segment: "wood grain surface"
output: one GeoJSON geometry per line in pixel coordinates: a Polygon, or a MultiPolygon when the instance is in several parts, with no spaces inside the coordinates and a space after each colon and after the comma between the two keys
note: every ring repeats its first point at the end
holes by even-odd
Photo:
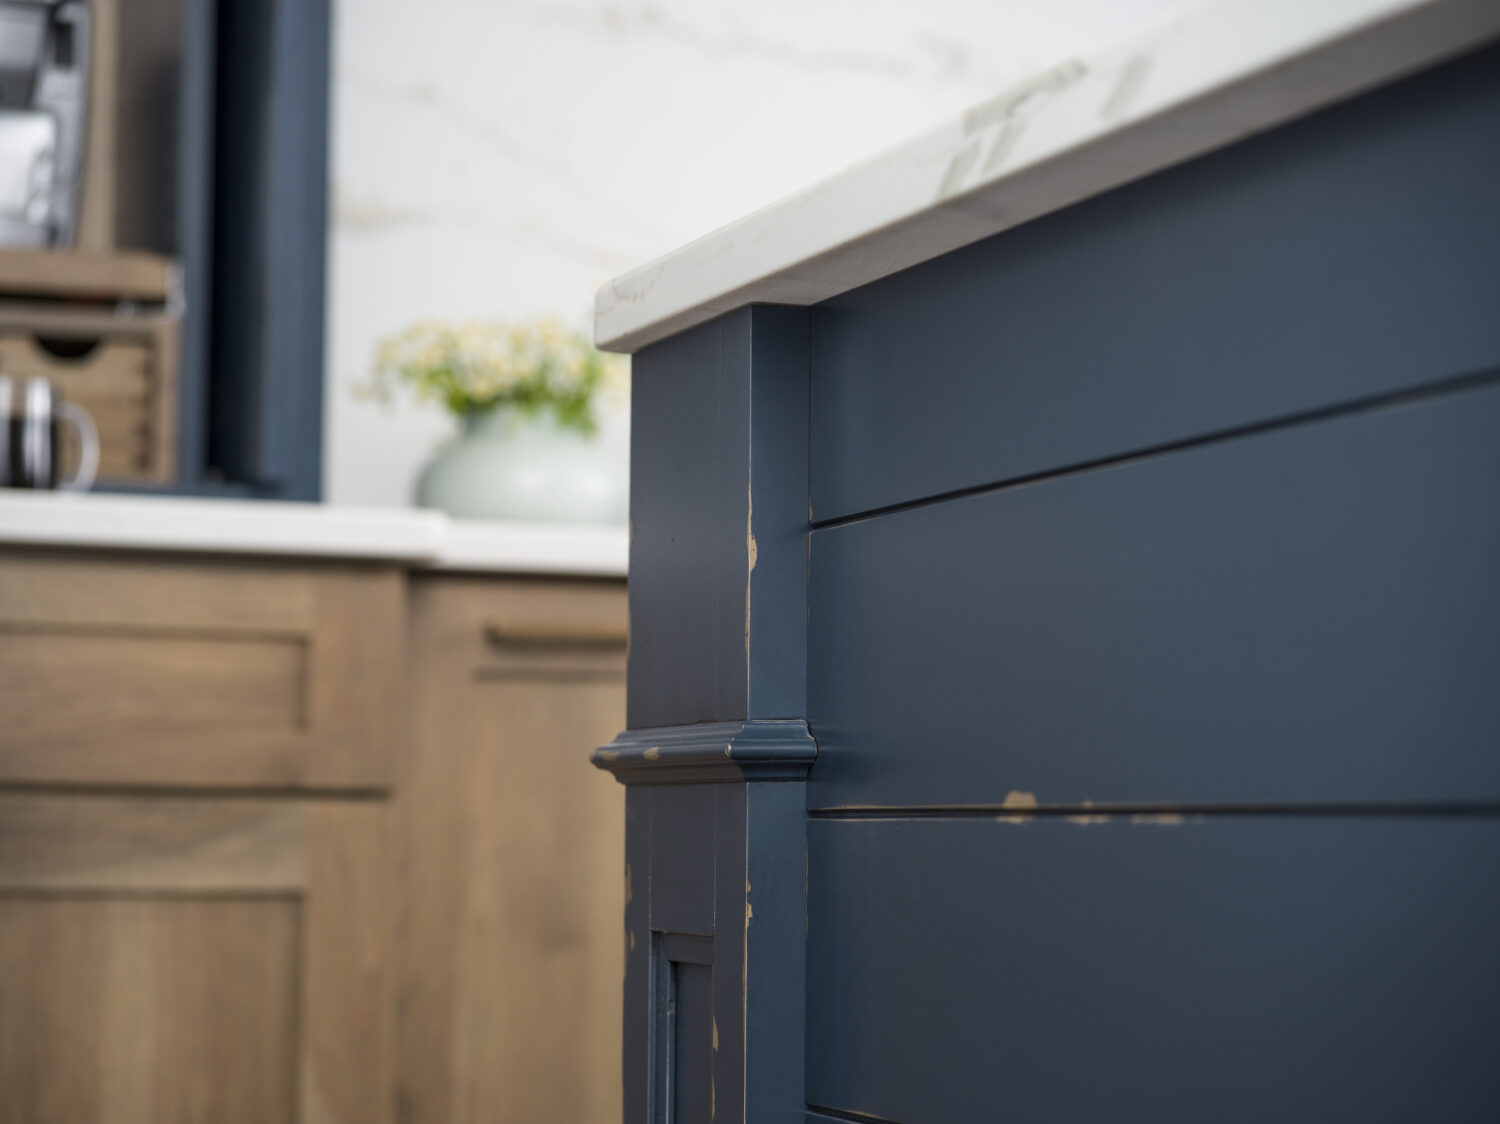
{"type": "Polygon", "coordinates": [[[623,793],[610,777],[589,766],[589,751],[618,732],[624,721],[624,652],[577,644],[578,637],[617,636],[624,630],[625,594],[620,582],[497,582],[478,578],[422,576],[412,582],[414,741],[398,780],[399,878],[398,1106],[401,1124],[497,1124],[541,1120],[607,1120],[619,1112],[623,882],[623,793]],[[553,645],[539,643],[546,622],[559,622],[553,645]]]}
{"type": "Polygon", "coordinates": [[[0,734],[0,778],[10,782],[276,788],[375,789],[388,784],[391,748],[402,735],[403,576],[396,568],[244,562],[15,551],[0,560],[0,707],[9,719],[0,734]]]}

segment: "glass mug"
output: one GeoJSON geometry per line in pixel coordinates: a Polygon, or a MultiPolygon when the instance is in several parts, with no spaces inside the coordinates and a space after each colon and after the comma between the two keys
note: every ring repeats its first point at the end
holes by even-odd
{"type": "Polygon", "coordinates": [[[23,488],[83,491],[92,486],[99,466],[99,439],[93,419],[82,407],[64,400],[59,390],[45,377],[14,378],[0,374],[0,486],[23,488]],[[80,450],[79,462],[71,478],[63,477],[63,427],[72,424],[78,435],[80,450]]]}

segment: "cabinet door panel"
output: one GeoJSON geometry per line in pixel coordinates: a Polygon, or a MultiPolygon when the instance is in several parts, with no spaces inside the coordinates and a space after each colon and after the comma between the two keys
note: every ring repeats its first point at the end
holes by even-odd
{"type": "Polygon", "coordinates": [[[295,1120],[298,909],[291,897],[175,899],[0,896],[0,1119],[21,1124],[159,1124],[163,1121],[244,1124],[295,1120]]]}
{"type": "Polygon", "coordinates": [[[0,794],[0,1091],[0,1120],[8,1124],[234,1124],[379,1124],[389,1113],[385,810],[378,803],[43,795],[0,794]]]}
{"type": "Polygon", "coordinates": [[[424,576],[413,581],[414,744],[397,789],[402,854],[397,1088],[404,1124],[520,1124],[537,1120],[607,1120],[619,1113],[624,889],[623,794],[611,777],[590,766],[589,752],[614,737],[625,721],[624,586],[616,583],[475,579],[424,576]]]}

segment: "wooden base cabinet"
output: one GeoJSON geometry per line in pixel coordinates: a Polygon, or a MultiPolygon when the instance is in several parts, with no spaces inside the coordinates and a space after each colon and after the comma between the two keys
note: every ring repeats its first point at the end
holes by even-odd
{"type": "Polygon", "coordinates": [[[387,814],[383,802],[30,794],[0,793],[0,1120],[8,1124],[159,1124],[165,1122],[348,1124],[385,1120],[388,1064],[387,814]]]}
{"type": "Polygon", "coordinates": [[[619,1118],[624,810],[616,785],[589,765],[587,748],[608,740],[623,722],[626,610],[623,583],[535,581],[425,576],[412,579],[411,614],[415,735],[398,781],[397,820],[400,840],[397,1118],[400,1124],[503,1124],[539,1121],[601,1121],[619,1118]]]}
{"type": "Polygon", "coordinates": [[[619,1111],[624,810],[611,780],[589,767],[588,752],[623,724],[626,617],[624,582],[408,574],[396,567],[114,555],[85,551],[11,551],[0,566],[0,1124],[448,1124],[610,1119],[619,1111]]]}

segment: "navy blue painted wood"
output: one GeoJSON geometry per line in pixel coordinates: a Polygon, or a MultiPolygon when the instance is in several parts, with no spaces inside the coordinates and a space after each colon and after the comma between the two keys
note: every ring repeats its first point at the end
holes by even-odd
{"type": "Polygon", "coordinates": [[[1154,176],[819,305],[813,316],[812,483],[815,517],[821,521],[962,488],[1013,479],[1494,366],[1500,353],[1500,48],[1489,50],[1154,176]]]}
{"type": "Polygon", "coordinates": [[[807,311],[755,306],[649,348],[635,358],[632,458],[631,636],[627,729],[593,758],[629,786],[624,1088],[626,1120],[713,1120],[723,1124],[795,1119],[803,1112],[803,964],[805,929],[805,776],[817,750],[803,721],[807,562],[807,311]],[[712,957],[685,967],[673,954],[690,937],[706,943],[712,957]]]}
{"type": "Polygon", "coordinates": [[[714,919],[716,788],[707,784],[654,788],[651,794],[649,919],[652,931],[713,936],[714,919]]]}
{"type": "Polygon", "coordinates": [[[746,601],[748,680],[747,714],[754,719],[800,719],[806,712],[806,616],[808,505],[809,326],[807,310],[759,305],[749,310],[751,334],[749,483],[752,502],[748,513],[749,567],[746,601]]]}
{"type": "Polygon", "coordinates": [[[712,967],[682,962],[674,967],[676,978],[673,1005],[674,1055],[671,1078],[672,1113],[659,1115],[660,1124],[674,1124],[678,1121],[711,1120],[714,1113],[712,1030],[712,967]]]}
{"type": "Polygon", "coordinates": [[[652,1018],[653,1001],[652,932],[649,919],[650,908],[651,788],[626,786],[623,791],[625,803],[625,878],[622,1071],[622,1120],[650,1121],[650,1081],[653,1071],[654,1049],[652,1018]]]}
{"type": "Polygon", "coordinates": [[[747,811],[744,915],[745,969],[741,979],[745,1030],[750,1047],[744,1062],[743,1120],[748,1123],[795,1121],[804,1104],[805,939],[807,930],[805,785],[799,782],[752,783],[745,787],[747,811]]]}
{"type": "Polygon", "coordinates": [[[747,401],[722,373],[725,364],[748,351],[746,321],[715,321],[643,351],[633,358],[631,558],[628,724],[631,728],[745,718],[745,652],[731,643],[744,629],[747,401]]]}
{"type": "Polygon", "coordinates": [[[820,750],[808,784],[809,806],[999,804],[1014,790],[1046,802],[1441,801],[1500,800],[1500,385],[1493,384],[871,518],[813,533],[810,597],[809,721],[820,750]]]}
{"type": "Polygon", "coordinates": [[[807,470],[807,311],[757,306],[741,310],[644,350],[633,359],[631,603],[632,623],[627,722],[632,729],[745,718],[801,718],[804,698],[807,470]]]}
{"type": "Polygon", "coordinates": [[[802,722],[759,720],[628,731],[594,757],[627,785],[627,819],[624,1103],[627,1120],[708,1119],[707,1104],[720,1122],[794,1119],[802,1107],[805,904],[805,779],[813,745],[802,722]]]}
{"type": "Polygon", "coordinates": [[[810,825],[807,1096],[811,1105],[865,1113],[902,1124],[1148,1120],[1167,1122],[1492,1121],[1500,1117],[1500,954],[1500,820],[1214,817],[1180,826],[1136,825],[1127,820],[1084,826],[1051,817],[1017,825],[989,820],[815,821],[810,825]]]}
{"type": "Polygon", "coordinates": [[[1500,955],[1500,315],[1500,48],[1494,48],[807,310],[745,308],[646,349],[636,359],[629,730],[595,757],[629,785],[625,1106],[630,1122],[680,1111],[715,1121],[1242,1120],[1476,1120],[1500,1117],[1500,955]],[[802,716],[820,744],[807,789],[796,779],[810,758],[802,716]],[[825,524],[809,536],[808,490],[825,524]],[[1155,814],[1100,817],[1110,803],[1155,814]]]}
{"type": "Polygon", "coordinates": [[[179,356],[177,451],[178,475],[182,483],[196,482],[207,462],[207,431],[210,367],[213,240],[213,204],[215,51],[217,6],[213,0],[185,0],[182,9],[182,38],[186,48],[180,61],[178,115],[178,161],[176,171],[176,238],[182,289],[186,297],[182,311],[179,356]]]}
{"type": "Polygon", "coordinates": [[[714,939],[659,932],[654,935],[655,1009],[652,1123],[665,1124],[694,1119],[710,1119],[713,1114],[713,1055],[712,1051],[714,939]]]}
{"type": "Polygon", "coordinates": [[[207,427],[207,462],[184,467],[199,474],[207,468],[264,496],[300,500],[318,500],[321,482],[328,111],[331,20],[330,0],[219,0],[216,6],[218,45],[214,110],[212,291],[201,287],[190,299],[211,302],[211,355],[206,416],[185,419],[185,424],[207,427]]]}

